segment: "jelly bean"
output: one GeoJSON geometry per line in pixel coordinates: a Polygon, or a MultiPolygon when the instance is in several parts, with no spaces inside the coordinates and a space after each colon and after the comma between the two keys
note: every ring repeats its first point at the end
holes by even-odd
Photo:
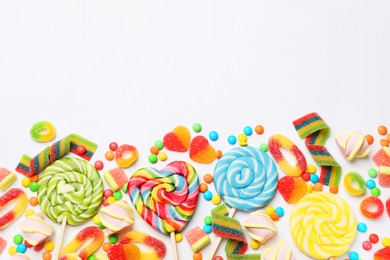
{"type": "Polygon", "coordinates": [[[228,138],[228,143],[232,145],[236,144],[237,140],[237,139],[234,135],[230,135],[228,138]]]}
{"type": "Polygon", "coordinates": [[[278,221],[280,218],[280,216],[276,213],[272,213],[269,215],[272,220],[274,221],[278,221]]]}
{"type": "Polygon", "coordinates": [[[249,136],[252,135],[253,131],[251,127],[249,126],[245,126],[247,127],[244,127],[243,131],[245,135],[249,136]]]}
{"type": "Polygon", "coordinates": [[[209,134],[209,136],[210,140],[215,141],[217,140],[219,136],[217,132],[215,131],[211,131],[209,134]]]}

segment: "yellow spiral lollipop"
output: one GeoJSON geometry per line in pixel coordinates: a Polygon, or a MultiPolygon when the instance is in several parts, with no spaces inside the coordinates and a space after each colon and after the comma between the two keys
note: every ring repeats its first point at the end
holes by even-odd
{"type": "Polygon", "coordinates": [[[338,196],[327,192],[317,192],[303,197],[294,207],[290,219],[290,229],[293,240],[299,250],[308,256],[317,259],[328,259],[332,257],[337,257],[342,255],[348,250],[356,235],[357,225],[356,219],[351,209],[345,200],[338,196]]]}

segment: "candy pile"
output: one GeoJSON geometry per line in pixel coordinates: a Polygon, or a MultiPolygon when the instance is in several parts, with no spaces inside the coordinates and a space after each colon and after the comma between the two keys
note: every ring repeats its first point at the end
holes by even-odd
{"type": "MultiPolygon", "coordinates": [[[[139,152],[135,145],[110,142],[103,159],[90,163],[98,147],[96,143],[76,134],[69,135],[50,144],[34,158],[24,154],[15,169],[20,175],[0,166],[0,231],[13,225],[16,234],[10,239],[0,236],[0,258],[21,259],[40,254],[42,259],[68,259],[97,260],[116,259],[154,260],[163,259],[169,252],[175,260],[180,257],[176,244],[181,243],[195,260],[203,259],[206,252],[211,259],[298,259],[299,251],[312,259],[333,259],[340,257],[351,260],[360,260],[359,252],[366,251],[376,260],[390,259],[390,239],[385,228],[382,234],[372,233],[369,223],[390,217],[390,198],[383,198],[387,193],[383,190],[390,187],[390,136],[385,125],[378,126],[379,142],[375,143],[375,136],[352,129],[332,138],[339,151],[327,150],[331,141],[330,128],[318,113],[310,113],[292,121],[291,132],[296,132],[303,141],[294,143],[286,134],[274,133],[264,139],[263,125],[244,126],[241,133],[227,133],[225,140],[215,129],[203,135],[204,127],[198,122],[190,127],[178,125],[155,141],[145,156],[150,164],[163,164],[158,170],[147,165],[139,166],[139,152]],[[74,234],[61,246],[66,225],[85,225],[74,234]],[[354,161],[374,162],[365,172],[359,171],[354,161]],[[216,256],[220,240],[226,240],[225,256],[216,256]],[[202,221],[191,220],[197,208],[207,205],[201,212],[202,221]],[[289,231],[280,229],[281,221],[289,220],[289,231]],[[241,222],[234,216],[237,209],[246,217],[241,222]],[[145,221],[152,229],[146,233],[142,231],[145,221]],[[172,249],[167,245],[164,235],[170,236],[172,249]],[[331,155],[338,152],[342,155],[338,161],[331,155]],[[179,156],[188,160],[166,160],[179,156]],[[105,164],[115,166],[103,171],[105,164]],[[356,204],[348,203],[349,199],[360,201],[356,204]],[[263,138],[262,142],[254,143],[255,138],[263,138]],[[219,147],[231,147],[222,152],[219,147]],[[196,170],[208,167],[206,172],[196,170]],[[276,203],[275,196],[283,198],[276,203]]],[[[56,128],[49,121],[39,121],[30,128],[30,137],[38,143],[50,142],[56,138],[56,128]]]]}

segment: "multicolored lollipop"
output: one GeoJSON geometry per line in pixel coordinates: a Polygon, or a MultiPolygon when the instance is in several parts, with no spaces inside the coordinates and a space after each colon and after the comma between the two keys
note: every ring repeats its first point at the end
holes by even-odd
{"type": "Polygon", "coordinates": [[[45,169],[40,178],[38,184],[38,201],[43,212],[52,220],[58,223],[62,223],[62,229],[60,237],[59,248],[61,248],[63,233],[67,223],[71,225],[79,225],[91,219],[98,211],[102,201],[103,193],[103,183],[99,174],[93,166],[85,160],[74,158],[64,158],[53,162],[50,166],[45,169]]]}
{"type": "MultiPolygon", "coordinates": [[[[268,204],[276,192],[278,177],[276,166],[269,155],[262,151],[253,147],[248,146],[246,147],[237,147],[224,154],[217,164],[214,171],[214,183],[216,190],[226,204],[232,207],[228,217],[232,218],[237,209],[245,211],[253,211],[263,207],[268,204]]],[[[213,232],[219,235],[229,232],[228,221],[226,226],[220,226],[213,227],[213,232]]],[[[211,260],[218,249],[222,236],[219,236],[211,255],[211,260]]],[[[246,247],[247,246],[245,238],[235,239],[239,241],[234,245],[246,247]]],[[[248,255],[247,258],[248,259],[255,256],[248,255]]],[[[230,238],[233,236],[224,236],[230,238]]]]}
{"type": "Polygon", "coordinates": [[[161,171],[151,168],[142,168],[136,171],[131,177],[128,184],[128,191],[131,199],[137,211],[145,221],[155,229],[166,235],[171,235],[172,241],[174,241],[174,233],[182,230],[190,219],[194,212],[197,204],[199,192],[199,183],[197,174],[192,165],[182,161],[174,161],[169,164],[161,171]]]}

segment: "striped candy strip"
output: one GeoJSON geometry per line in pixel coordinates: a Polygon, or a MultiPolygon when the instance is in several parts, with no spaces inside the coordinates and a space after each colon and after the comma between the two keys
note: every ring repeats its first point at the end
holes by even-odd
{"type": "Polygon", "coordinates": [[[94,143],[76,134],[72,134],[54,143],[50,146],[46,148],[33,158],[25,154],[22,157],[16,168],[16,171],[28,177],[30,177],[41,172],[43,170],[51,163],[59,159],[64,156],[70,152],[77,154],[76,150],[78,146],[83,146],[87,149],[85,153],[79,156],[89,161],[95,152],[98,146],[94,143]]]}
{"type": "Polygon", "coordinates": [[[256,259],[260,259],[260,255],[256,254],[245,254],[246,250],[247,252],[248,245],[242,228],[240,222],[228,216],[228,212],[226,207],[223,203],[213,209],[211,212],[212,218],[212,229],[215,234],[221,237],[229,239],[225,247],[225,251],[228,259],[236,260],[241,259],[249,259],[247,260],[256,259]]]}
{"type": "Polygon", "coordinates": [[[305,139],[305,144],[312,156],[316,163],[321,166],[321,171],[320,175],[319,182],[325,185],[333,186],[338,187],[340,182],[341,174],[341,167],[335,160],[332,156],[324,146],[325,143],[329,136],[330,132],[330,128],[320,116],[316,113],[310,113],[292,122],[301,139],[305,139]]]}

